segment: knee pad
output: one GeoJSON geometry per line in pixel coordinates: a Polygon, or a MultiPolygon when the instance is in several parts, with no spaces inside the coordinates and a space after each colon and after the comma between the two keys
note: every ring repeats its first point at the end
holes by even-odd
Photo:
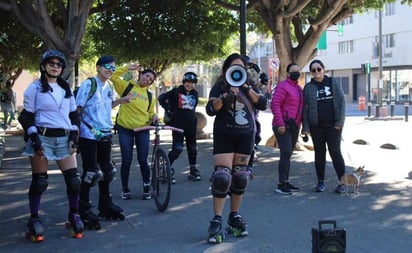
{"type": "Polygon", "coordinates": [[[37,173],[32,175],[32,179],[31,184],[29,190],[29,195],[39,195],[41,194],[47,189],[48,185],[48,177],[47,173],[37,173]]]}
{"type": "Polygon", "coordinates": [[[81,181],[79,173],[77,172],[77,168],[73,168],[68,170],[63,172],[63,173],[65,180],[67,189],[67,193],[72,194],[77,194],[81,191],[80,190],[81,181]]]}
{"type": "Polygon", "coordinates": [[[95,167],[92,169],[88,169],[83,172],[82,177],[82,182],[91,186],[97,185],[96,184],[97,182],[101,180],[103,176],[102,172],[96,164],[95,167]]]}
{"type": "Polygon", "coordinates": [[[105,170],[103,173],[103,181],[108,182],[108,183],[112,182],[115,176],[117,171],[115,167],[110,167],[110,168],[105,170]]]}
{"type": "Polygon", "coordinates": [[[213,196],[219,198],[225,198],[229,190],[231,179],[231,172],[230,168],[222,166],[216,166],[212,178],[212,194],[213,196]]]}
{"type": "Polygon", "coordinates": [[[249,178],[249,171],[247,171],[247,166],[245,165],[235,165],[233,168],[232,175],[231,192],[239,195],[243,194],[248,184],[249,178]]]}

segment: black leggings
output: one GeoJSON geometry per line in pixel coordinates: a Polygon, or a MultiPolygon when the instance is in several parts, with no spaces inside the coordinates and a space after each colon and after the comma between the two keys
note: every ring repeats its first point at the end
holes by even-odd
{"type": "Polygon", "coordinates": [[[311,125],[310,132],[314,146],[315,160],[315,165],[317,177],[318,181],[324,181],[325,176],[326,154],[326,144],[328,149],[338,180],[344,175],[345,171],[345,163],[343,157],[341,153],[341,143],[342,129],[338,130],[333,127],[328,127],[326,128],[317,126],[313,127],[311,125]]]}

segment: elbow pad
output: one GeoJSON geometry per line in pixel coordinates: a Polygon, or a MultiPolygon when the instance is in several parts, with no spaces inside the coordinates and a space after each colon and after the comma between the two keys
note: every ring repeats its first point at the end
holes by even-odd
{"type": "Polygon", "coordinates": [[[213,107],[213,100],[209,100],[206,106],[206,113],[210,116],[215,116],[216,114],[216,112],[213,107]]]}
{"type": "Polygon", "coordinates": [[[262,95],[260,95],[258,101],[255,105],[255,108],[259,110],[266,110],[267,108],[268,102],[266,97],[262,95]]]}
{"type": "Polygon", "coordinates": [[[35,125],[34,124],[35,114],[26,110],[27,109],[23,109],[18,118],[19,123],[20,123],[25,131],[27,131],[28,128],[35,125]]]}
{"type": "Polygon", "coordinates": [[[79,130],[80,128],[80,116],[77,110],[70,112],[69,115],[69,119],[70,117],[71,123],[72,125],[76,125],[79,130]]]}

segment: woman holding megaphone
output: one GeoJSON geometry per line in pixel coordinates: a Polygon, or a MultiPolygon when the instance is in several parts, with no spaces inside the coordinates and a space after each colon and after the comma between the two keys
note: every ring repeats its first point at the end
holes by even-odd
{"type": "Polygon", "coordinates": [[[209,227],[209,242],[220,242],[222,239],[222,214],[224,207],[226,195],[230,195],[230,213],[227,221],[231,230],[235,236],[246,236],[248,233],[246,229],[246,224],[239,213],[242,198],[248,183],[251,173],[247,165],[254,146],[254,141],[256,129],[254,115],[255,117],[254,109],[265,110],[267,106],[267,99],[257,90],[248,85],[249,82],[246,69],[246,63],[244,59],[240,54],[235,53],[228,56],[224,62],[222,68],[222,73],[212,88],[209,95],[209,100],[206,106],[207,115],[215,116],[213,132],[213,144],[214,170],[211,178],[214,214],[209,227]]]}

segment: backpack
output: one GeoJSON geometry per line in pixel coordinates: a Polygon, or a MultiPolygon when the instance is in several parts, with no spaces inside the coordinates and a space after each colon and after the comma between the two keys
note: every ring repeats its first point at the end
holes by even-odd
{"type": "MultiPolygon", "coordinates": [[[[95,79],[96,78],[91,77],[87,78],[91,81],[91,87],[89,93],[87,97],[87,101],[91,99],[91,98],[95,93],[97,89],[97,83],[95,79]]],[[[80,87],[75,87],[75,88],[73,92],[75,98],[76,98],[79,88],[80,87]]]]}

